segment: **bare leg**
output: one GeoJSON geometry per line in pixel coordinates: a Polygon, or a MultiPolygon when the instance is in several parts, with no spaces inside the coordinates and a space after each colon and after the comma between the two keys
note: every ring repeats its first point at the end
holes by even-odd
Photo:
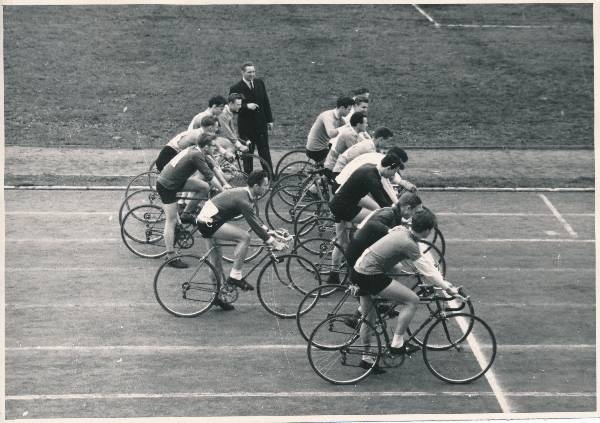
{"type": "Polygon", "coordinates": [[[193,213],[196,207],[201,200],[203,195],[207,196],[210,188],[209,184],[200,178],[193,177],[188,179],[188,180],[182,189],[182,191],[193,191],[194,193],[193,197],[188,197],[187,203],[185,207],[184,212],[189,213],[193,213]]]}
{"type": "Polygon", "coordinates": [[[177,223],[177,202],[169,204],[164,204],[163,209],[165,210],[166,218],[164,230],[164,236],[167,254],[167,257],[170,258],[174,253],[175,227],[177,223]]]}
{"type": "Polygon", "coordinates": [[[399,311],[397,323],[394,334],[399,336],[403,336],[416,311],[416,308],[419,302],[419,297],[411,290],[396,280],[392,280],[392,282],[378,294],[383,298],[388,299],[398,304],[402,304],[403,306],[399,311]]]}
{"type": "Polygon", "coordinates": [[[241,271],[247,254],[251,239],[250,233],[230,223],[225,223],[213,234],[213,238],[226,241],[232,241],[237,243],[234,252],[234,256],[233,269],[241,271]]]}

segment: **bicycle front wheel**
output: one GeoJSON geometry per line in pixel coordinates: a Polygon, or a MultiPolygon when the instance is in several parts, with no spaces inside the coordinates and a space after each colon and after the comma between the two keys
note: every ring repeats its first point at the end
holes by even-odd
{"type": "Polygon", "coordinates": [[[427,367],[436,377],[448,383],[461,384],[472,382],[484,375],[491,367],[495,359],[497,346],[495,337],[489,325],[480,317],[466,313],[453,313],[440,318],[429,328],[424,340],[423,358],[427,367]],[[436,349],[428,348],[428,344],[439,345],[444,343],[449,346],[444,349],[436,349]]]}
{"type": "Polygon", "coordinates": [[[144,258],[155,258],[163,256],[166,252],[166,246],[164,240],[164,230],[166,217],[162,208],[156,205],[146,204],[132,208],[124,217],[121,226],[121,237],[127,248],[135,254],[144,258]]]}
{"type": "Polygon", "coordinates": [[[269,313],[281,318],[295,318],[298,305],[307,292],[321,285],[321,280],[318,271],[309,259],[293,254],[279,256],[270,259],[261,270],[257,282],[257,294],[260,302],[269,313]]]}
{"type": "Polygon", "coordinates": [[[354,384],[366,378],[373,370],[378,363],[381,352],[381,341],[373,326],[366,321],[361,322],[372,335],[369,342],[363,342],[359,334],[360,328],[353,329],[348,327],[344,321],[352,315],[335,315],[321,322],[312,333],[309,339],[307,350],[309,362],[314,371],[322,378],[333,384],[354,384]]]}
{"type": "Polygon", "coordinates": [[[161,265],[154,278],[154,293],[159,304],[168,312],[179,317],[195,317],[205,312],[210,308],[219,292],[220,282],[214,266],[205,259],[194,255],[183,255],[174,257],[161,265]],[[170,261],[180,259],[190,266],[184,269],[169,267],[170,261]]]}

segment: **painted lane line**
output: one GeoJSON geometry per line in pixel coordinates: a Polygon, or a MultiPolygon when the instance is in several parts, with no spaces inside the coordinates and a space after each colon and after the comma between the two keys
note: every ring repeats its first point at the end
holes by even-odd
{"type": "MultiPolygon", "coordinates": [[[[482,352],[478,341],[474,333],[470,329],[465,317],[459,316],[457,319],[460,327],[464,335],[470,334],[466,339],[469,346],[481,368],[483,370],[488,364],[482,352]]],[[[507,400],[491,366],[484,375],[493,391],[503,413],[510,413],[512,409],[507,400]]]]}
{"type": "Polygon", "coordinates": [[[425,17],[432,23],[434,24],[434,26],[439,28],[440,26],[441,25],[437,22],[428,14],[416,4],[412,4],[413,7],[421,14],[425,17]]]}
{"type": "Polygon", "coordinates": [[[554,206],[547,197],[543,194],[537,194],[544,202],[564,228],[573,238],[577,238],[578,235],[560,213],[554,206]]]}
{"type": "MultiPolygon", "coordinates": [[[[385,397],[435,397],[441,395],[455,397],[490,397],[495,394],[491,392],[467,391],[438,391],[434,392],[418,391],[375,391],[367,392],[345,391],[298,391],[294,392],[185,392],[163,393],[117,393],[57,394],[22,395],[6,395],[5,399],[9,401],[69,400],[86,400],[99,399],[103,400],[128,399],[162,399],[185,398],[239,398],[262,397],[297,398],[302,397],[341,397],[354,398],[385,397]]],[[[596,393],[588,392],[537,392],[518,392],[508,393],[507,396],[514,397],[538,397],[542,398],[565,397],[595,397],[596,393]]]]}
{"type": "MultiPolygon", "coordinates": [[[[476,243],[480,242],[485,243],[507,243],[528,242],[530,243],[543,242],[562,243],[560,242],[573,243],[595,243],[595,239],[567,239],[555,238],[551,239],[533,238],[527,238],[523,239],[517,238],[511,238],[507,239],[499,238],[466,239],[458,238],[446,238],[447,243],[455,242],[458,243],[476,243]]],[[[93,243],[122,242],[122,238],[32,238],[5,238],[5,242],[20,243],[47,243],[51,244],[62,243],[80,243],[84,244],[93,243]]]]}
{"type": "MultiPolygon", "coordinates": [[[[87,346],[68,345],[56,346],[31,346],[5,347],[5,352],[16,352],[20,353],[31,352],[48,352],[52,351],[57,352],[108,352],[117,351],[122,352],[127,351],[141,353],[169,352],[176,353],[181,353],[211,351],[219,352],[222,351],[246,351],[293,350],[306,351],[306,344],[246,344],[244,345],[127,345],[87,346]]],[[[498,351],[546,351],[550,350],[557,351],[581,350],[590,351],[595,351],[597,345],[593,344],[516,344],[514,345],[498,345],[498,351]]]]}
{"type": "Polygon", "coordinates": [[[552,28],[552,26],[544,25],[509,25],[487,24],[445,24],[441,27],[454,28],[495,28],[518,29],[547,29],[552,28]]]}
{"type": "Polygon", "coordinates": [[[96,215],[116,215],[117,213],[113,212],[105,211],[107,212],[97,211],[93,212],[87,211],[45,211],[41,212],[37,211],[12,211],[4,213],[7,216],[62,216],[60,215],[68,216],[83,215],[81,216],[96,215]]]}

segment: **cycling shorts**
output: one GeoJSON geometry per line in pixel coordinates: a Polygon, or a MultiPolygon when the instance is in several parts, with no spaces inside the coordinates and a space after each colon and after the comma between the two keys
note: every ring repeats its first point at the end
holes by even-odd
{"type": "Polygon", "coordinates": [[[351,282],[359,286],[362,290],[367,292],[372,295],[376,295],[388,286],[389,286],[392,281],[392,279],[385,274],[364,275],[364,274],[357,272],[353,269],[352,270],[350,278],[351,282]]]}
{"type": "Polygon", "coordinates": [[[345,204],[340,201],[336,201],[335,197],[330,203],[330,209],[334,217],[334,222],[339,223],[342,221],[350,222],[359,214],[362,209],[359,205],[351,205],[345,204]]]}
{"type": "Polygon", "coordinates": [[[171,204],[176,202],[177,200],[177,195],[178,191],[176,190],[172,190],[168,189],[161,184],[157,180],[156,185],[156,189],[160,197],[163,204],[171,204]]]}
{"type": "Polygon", "coordinates": [[[175,157],[179,153],[175,149],[167,145],[162,148],[156,160],[156,166],[159,172],[162,172],[163,168],[169,163],[171,159],[175,157]]]}
{"type": "Polygon", "coordinates": [[[307,148],[306,153],[307,157],[319,163],[323,162],[327,156],[329,151],[328,149],[319,150],[315,151],[309,150],[307,148]]]}

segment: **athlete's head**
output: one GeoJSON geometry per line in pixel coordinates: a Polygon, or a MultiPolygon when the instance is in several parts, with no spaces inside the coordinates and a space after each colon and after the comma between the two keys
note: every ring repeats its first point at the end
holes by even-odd
{"type": "Polygon", "coordinates": [[[394,205],[394,209],[400,212],[402,217],[406,219],[410,219],[419,211],[423,210],[422,202],[419,196],[414,193],[406,192],[401,195],[399,199],[394,205]]]}
{"type": "Polygon", "coordinates": [[[204,133],[199,136],[197,142],[198,147],[204,152],[211,155],[215,153],[216,145],[215,141],[217,137],[215,134],[204,133]]]}
{"type": "Polygon", "coordinates": [[[430,235],[431,230],[437,226],[437,221],[436,217],[433,212],[426,208],[423,209],[415,213],[412,218],[412,224],[411,228],[413,233],[420,238],[426,238],[430,235]]]}
{"type": "Polygon", "coordinates": [[[227,101],[223,96],[219,95],[210,98],[208,104],[209,109],[211,109],[211,112],[213,116],[219,116],[222,112],[227,101]]]}
{"type": "Polygon", "coordinates": [[[384,142],[393,137],[393,133],[389,128],[385,127],[379,127],[375,129],[373,136],[373,142],[377,148],[378,147],[379,147],[382,142],[384,142]]]}
{"type": "Polygon", "coordinates": [[[216,131],[218,127],[218,121],[216,117],[214,116],[206,116],[204,117],[203,117],[200,123],[200,127],[202,128],[204,132],[213,134],[217,132],[216,131]]]}
{"type": "Polygon", "coordinates": [[[250,189],[255,197],[259,197],[263,194],[268,190],[269,182],[269,178],[267,172],[263,170],[256,170],[251,172],[248,176],[247,180],[247,184],[250,189]]]}
{"type": "Polygon", "coordinates": [[[229,110],[234,113],[237,113],[241,109],[242,103],[244,97],[242,94],[236,93],[230,93],[227,100],[228,102],[229,110]]]}
{"type": "Polygon", "coordinates": [[[338,109],[341,116],[346,116],[350,111],[353,105],[355,104],[353,99],[349,97],[339,97],[337,100],[336,104],[336,108],[338,109]]]}
{"type": "Polygon", "coordinates": [[[388,152],[381,160],[381,168],[382,168],[380,172],[381,176],[386,178],[390,178],[398,171],[404,169],[403,161],[397,154],[392,152],[388,152]]]}
{"type": "Polygon", "coordinates": [[[369,103],[368,97],[363,96],[359,96],[355,98],[354,112],[361,112],[365,115],[369,114],[368,113],[369,103]]]}
{"type": "Polygon", "coordinates": [[[401,148],[396,146],[392,146],[387,152],[388,154],[390,153],[394,154],[399,157],[402,161],[404,163],[408,161],[408,157],[406,152],[401,148]]]}
{"type": "Polygon", "coordinates": [[[363,87],[353,90],[351,93],[352,98],[356,99],[356,98],[360,96],[365,97],[368,99],[370,95],[370,93],[368,89],[364,87],[363,87]]]}
{"type": "Polygon", "coordinates": [[[355,112],[350,118],[350,125],[358,132],[362,132],[366,131],[368,124],[368,120],[366,114],[365,114],[361,112],[355,112]]]}

